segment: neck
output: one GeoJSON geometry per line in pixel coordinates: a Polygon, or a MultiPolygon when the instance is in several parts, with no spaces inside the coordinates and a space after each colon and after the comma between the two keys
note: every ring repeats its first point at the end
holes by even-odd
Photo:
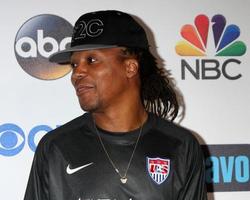
{"type": "Polygon", "coordinates": [[[105,130],[107,130],[111,132],[127,132],[138,128],[142,126],[143,124],[147,119],[148,115],[141,102],[138,102],[138,104],[134,104],[130,106],[127,106],[124,108],[121,107],[117,109],[112,109],[108,111],[92,113],[92,115],[94,119],[97,126],[105,130]]]}

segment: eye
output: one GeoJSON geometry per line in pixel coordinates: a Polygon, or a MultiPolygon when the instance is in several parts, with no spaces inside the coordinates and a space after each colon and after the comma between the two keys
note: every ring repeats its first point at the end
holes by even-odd
{"type": "Polygon", "coordinates": [[[88,64],[92,64],[98,61],[97,60],[95,57],[91,56],[88,56],[90,57],[86,57],[88,58],[86,59],[88,63],[88,64]]]}
{"type": "Polygon", "coordinates": [[[77,64],[76,63],[72,63],[70,64],[72,69],[76,68],[77,66],[77,64]]]}

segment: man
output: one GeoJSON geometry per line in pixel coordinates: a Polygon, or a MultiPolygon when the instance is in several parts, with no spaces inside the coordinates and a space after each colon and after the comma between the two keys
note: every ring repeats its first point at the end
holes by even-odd
{"type": "Polygon", "coordinates": [[[147,38],[144,29],[128,14],[118,11],[99,11],[82,15],[76,22],[70,48],[64,51],[55,54],[50,57],[51,62],[64,63],[70,63],[72,67],[72,83],[75,88],[81,107],[86,113],[46,135],[41,140],[36,151],[24,200],[31,200],[167,200],[206,200],[203,156],[199,144],[189,131],[174,124],[167,119],[173,120],[178,115],[178,105],[176,96],[163,71],[156,66],[156,61],[150,52],[147,38]]]}

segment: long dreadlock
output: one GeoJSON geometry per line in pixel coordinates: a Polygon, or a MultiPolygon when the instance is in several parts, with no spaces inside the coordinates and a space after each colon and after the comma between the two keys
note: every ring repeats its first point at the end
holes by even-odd
{"type": "Polygon", "coordinates": [[[161,68],[157,66],[156,58],[151,54],[149,50],[147,50],[136,48],[126,48],[123,52],[127,55],[135,56],[139,63],[139,69],[141,85],[141,99],[146,111],[154,113],[159,116],[166,119],[173,120],[178,116],[179,106],[176,93],[170,83],[168,75],[163,67],[161,68]]]}

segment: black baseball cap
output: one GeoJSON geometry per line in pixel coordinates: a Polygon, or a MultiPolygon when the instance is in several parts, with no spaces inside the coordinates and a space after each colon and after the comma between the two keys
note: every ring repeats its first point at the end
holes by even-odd
{"type": "Polygon", "coordinates": [[[71,47],[53,54],[49,58],[50,62],[63,63],[69,63],[72,52],[86,50],[107,48],[118,47],[120,46],[125,47],[135,47],[145,49],[149,48],[147,37],[145,31],[139,23],[130,15],[126,13],[120,11],[114,10],[107,10],[103,11],[98,11],[84,14],[77,20],[75,24],[70,46],[71,47]]]}

